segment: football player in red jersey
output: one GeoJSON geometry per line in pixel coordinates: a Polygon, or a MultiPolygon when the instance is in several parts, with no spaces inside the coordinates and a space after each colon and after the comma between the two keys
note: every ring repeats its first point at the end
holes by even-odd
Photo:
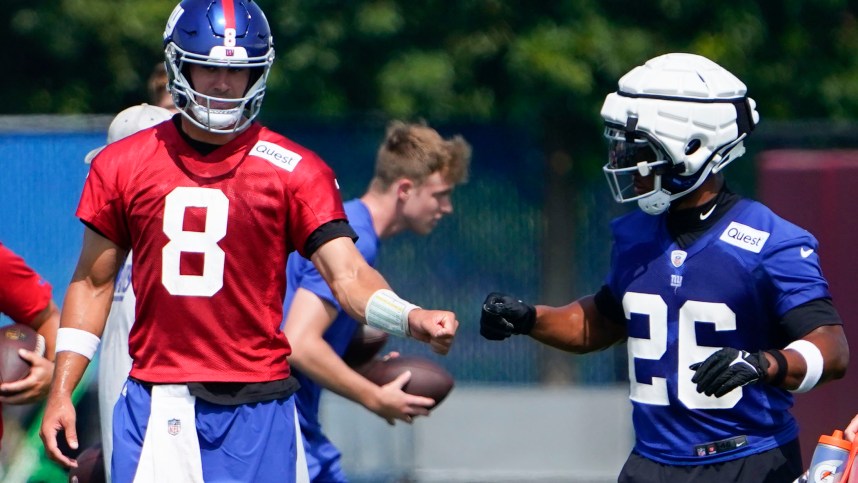
{"type": "MultiPolygon", "coordinates": [[[[52,286],[27,265],[22,258],[0,243],[0,313],[6,314],[13,322],[32,326],[43,339],[44,354],[28,351],[22,351],[19,356],[31,365],[30,373],[21,380],[0,384],[0,403],[17,404],[29,404],[42,400],[47,396],[54,369],[54,345],[59,324],[59,310],[52,298],[52,286]]],[[[0,438],[3,432],[2,420],[0,420],[0,438]]]]}
{"type": "Polygon", "coordinates": [[[421,309],[399,298],[356,249],[332,170],[313,152],[256,123],[274,54],[268,21],[252,0],[183,0],[168,19],[164,42],[171,93],[180,112],[171,119],[106,146],[94,159],[76,214],[86,225],[82,252],[66,297],[57,344],[59,359],[40,434],[50,458],[68,467],[77,464],[59,450],[56,439],[61,430],[73,450],[78,444],[71,396],[97,346],[110,305],[114,279],[128,249],[134,251],[133,285],[137,293],[136,320],[128,340],[133,369],[114,411],[112,473],[113,481],[306,481],[306,465],[297,429],[293,392],[298,388],[287,363],[291,346],[280,330],[287,255],[295,250],[312,260],[345,310],[356,319],[389,332],[422,340],[442,355],[450,349],[458,323],[452,312],[421,309]]]}

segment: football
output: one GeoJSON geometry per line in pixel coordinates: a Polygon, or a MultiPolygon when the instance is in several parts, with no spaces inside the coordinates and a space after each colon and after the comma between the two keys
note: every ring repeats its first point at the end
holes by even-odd
{"type": "Polygon", "coordinates": [[[430,408],[435,408],[443,401],[453,388],[454,382],[452,375],[439,365],[432,361],[423,357],[403,355],[386,359],[376,359],[362,369],[361,373],[368,379],[378,385],[383,385],[392,381],[405,371],[411,371],[411,380],[403,387],[403,391],[412,394],[431,398],[435,400],[435,405],[430,408]]]}
{"type": "Polygon", "coordinates": [[[17,323],[0,328],[0,382],[12,382],[20,380],[28,375],[30,368],[30,364],[20,357],[18,353],[19,348],[44,354],[45,347],[44,338],[40,335],[30,326],[17,323]]]}
{"type": "Polygon", "coordinates": [[[387,341],[388,337],[387,333],[376,328],[359,323],[344,354],[343,359],[350,367],[355,368],[362,366],[372,360],[380,351],[387,341]]]}
{"type": "Polygon", "coordinates": [[[102,446],[100,442],[83,450],[76,458],[78,464],[78,468],[71,468],[69,472],[69,483],[106,483],[102,446]]]}

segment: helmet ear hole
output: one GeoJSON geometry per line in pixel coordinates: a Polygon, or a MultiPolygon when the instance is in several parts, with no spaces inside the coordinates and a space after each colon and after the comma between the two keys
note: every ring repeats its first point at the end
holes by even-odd
{"type": "Polygon", "coordinates": [[[689,141],[686,146],[684,150],[685,155],[690,155],[694,153],[701,147],[702,143],[699,139],[696,138],[689,141]]]}

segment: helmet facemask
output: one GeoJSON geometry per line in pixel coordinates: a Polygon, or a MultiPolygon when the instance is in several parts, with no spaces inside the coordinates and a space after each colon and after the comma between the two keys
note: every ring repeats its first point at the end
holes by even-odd
{"type": "Polygon", "coordinates": [[[615,200],[621,203],[639,200],[662,192],[662,175],[667,170],[669,162],[663,150],[640,133],[629,132],[609,125],[605,130],[604,135],[608,143],[608,160],[603,169],[615,200]],[[639,192],[641,188],[640,179],[652,176],[653,186],[651,190],[643,193],[639,192]]]}
{"type": "Polygon", "coordinates": [[[604,135],[608,143],[608,162],[602,167],[615,201],[622,203],[637,201],[640,209],[650,215],[658,215],[667,210],[672,202],[684,196],[699,187],[708,176],[722,168],[737,155],[741,155],[740,150],[733,150],[737,145],[741,147],[743,136],[706,160],[701,168],[692,174],[684,176],[685,167],[683,163],[674,163],[655,137],[641,131],[632,132],[608,125],[605,129],[604,135]],[[644,192],[640,191],[648,186],[648,182],[639,180],[652,176],[652,188],[644,192]],[[725,161],[716,163],[711,162],[713,158],[725,161]]]}
{"type": "Polygon", "coordinates": [[[239,132],[247,128],[260,111],[266,84],[273,58],[273,49],[268,56],[248,59],[240,63],[220,61],[185,51],[174,44],[170,44],[166,51],[168,71],[170,75],[170,85],[174,100],[184,117],[200,128],[215,133],[230,133],[239,132]],[[252,71],[248,87],[241,98],[229,99],[206,95],[194,89],[188,73],[190,63],[211,67],[236,68],[247,68],[261,71],[261,75],[252,71]],[[215,103],[220,104],[225,103],[235,106],[227,109],[211,107],[215,103]]]}

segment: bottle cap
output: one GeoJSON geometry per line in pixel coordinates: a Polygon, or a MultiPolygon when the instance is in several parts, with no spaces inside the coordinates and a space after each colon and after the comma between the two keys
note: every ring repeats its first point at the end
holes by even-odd
{"type": "Polygon", "coordinates": [[[832,446],[836,446],[845,450],[848,451],[852,448],[852,443],[844,439],[842,431],[836,429],[831,436],[825,435],[821,435],[819,439],[819,443],[827,444],[832,446]]]}

